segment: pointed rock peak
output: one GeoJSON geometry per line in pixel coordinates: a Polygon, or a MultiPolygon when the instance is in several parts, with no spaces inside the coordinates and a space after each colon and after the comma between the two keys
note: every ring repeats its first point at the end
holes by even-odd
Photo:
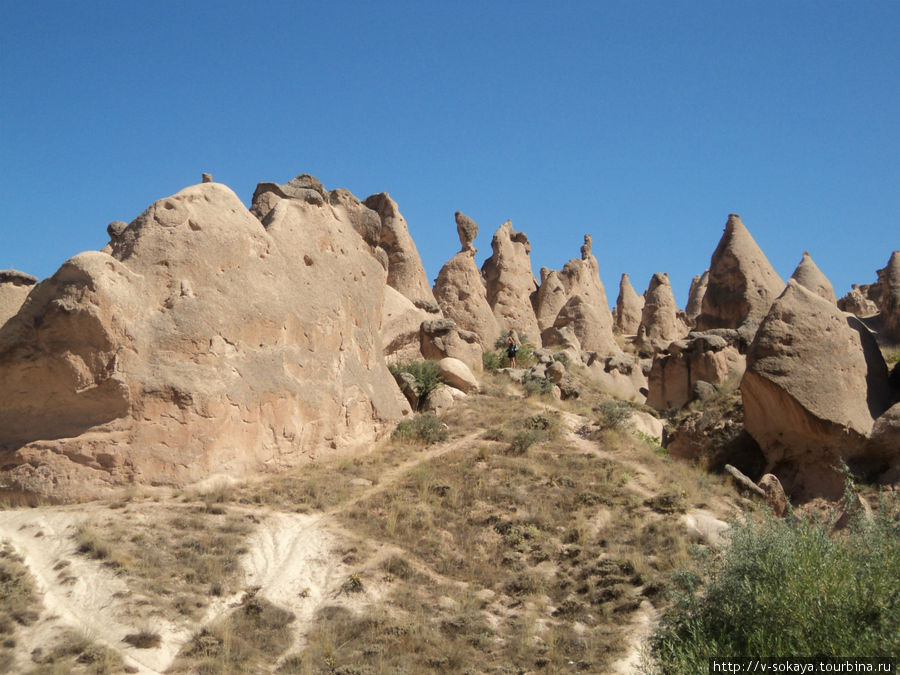
{"type": "Polygon", "coordinates": [[[459,211],[455,212],[455,219],[457,226],[457,230],[461,245],[461,251],[472,251],[473,253],[478,250],[474,248],[473,243],[478,233],[478,226],[476,222],[459,211]]]}
{"type": "Polygon", "coordinates": [[[669,278],[667,273],[655,273],[652,277],[648,288],[648,292],[656,289],[661,286],[670,286],[669,278]]]}
{"type": "Polygon", "coordinates": [[[791,279],[829,302],[836,303],[836,299],[832,285],[825,275],[821,271],[811,257],[808,251],[804,251],[802,258],[792,275],[791,279]]]}
{"type": "Polygon", "coordinates": [[[743,223],[740,216],[737,214],[729,214],[725,229],[726,234],[732,234],[741,231],[747,231],[746,227],[743,223]]]}
{"type": "Polygon", "coordinates": [[[623,293],[631,295],[637,295],[630,281],[629,275],[626,273],[622,273],[619,286],[620,290],[620,297],[623,293]]]}
{"type": "Polygon", "coordinates": [[[584,244],[580,247],[581,256],[583,260],[587,260],[592,252],[592,236],[589,234],[584,234],[584,244]]]}
{"type": "Polygon", "coordinates": [[[368,196],[363,202],[365,206],[377,212],[382,219],[390,217],[396,217],[400,215],[398,205],[390,196],[386,191],[368,196]]]}
{"type": "Polygon", "coordinates": [[[547,279],[551,271],[549,268],[545,267],[541,267],[540,269],[540,273],[541,283],[543,284],[547,279]]]}

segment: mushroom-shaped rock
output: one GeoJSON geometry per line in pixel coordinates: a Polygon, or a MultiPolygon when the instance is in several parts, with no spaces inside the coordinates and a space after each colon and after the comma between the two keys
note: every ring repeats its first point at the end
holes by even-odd
{"type": "Polygon", "coordinates": [[[765,316],[774,299],[784,290],[784,284],[737,214],[730,214],[723,235],[711,258],[708,283],[703,299],[701,313],[697,320],[697,329],[702,330],[717,328],[737,328],[746,323],[757,325],[765,316]]]}
{"type": "Polygon", "coordinates": [[[866,464],[866,439],[872,430],[874,419],[886,409],[889,395],[886,366],[874,338],[858,320],[843,313],[834,305],[801,285],[795,280],[790,280],[788,286],[771,307],[747,353],[747,368],[741,384],[746,429],[760,445],[767,459],[769,470],[781,479],[789,493],[803,498],[819,494],[830,497],[840,497],[844,481],[834,468],[840,459],[858,465],[866,464]]]}
{"type": "Polygon", "coordinates": [[[644,297],[637,294],[632,285],[627,273],[623,273],[620,280],[615,312],[615,324],[624,334],[633,335],[637,334],[641,319],[644,306],[644,297]]]}
{"type": "Polygon", "coordinates": [[[492,255],[486,259],[482,267],[482,273],[486,283],[487,300],[502,331],[513,329],[525,333],[529,339],[537,341],[540,331],[530,297],[538,288],[531,269],[530,251],[531,247],[526,235],[513,229],[511,221],[508,221],[497,229],[492,239],[492,255]]]}
{"type": "Polygon", "coordinates": [[[0,270],[0,327],[4,324],[8,319],[17,313],[37,280],[34,276],[12,269],[0,270]]]}
{"type": "Polygon", "coordinates": [[[472,251],[473,253],[477,251],[474,247],[473,243],[478,233],[478,226],[476,222],[458,210],[455,214],[455,219],[457,226],[457,231],[461,245],[461,251],[472,251]]]}
{"type": "Polygon", "coordinates": [[[801,261],[793,273],[791,277],[803,286],[828,301],[836,304],[836,299],[833,288],[831,283],[813,260],[808,252],[804,251],[801,261]]]}

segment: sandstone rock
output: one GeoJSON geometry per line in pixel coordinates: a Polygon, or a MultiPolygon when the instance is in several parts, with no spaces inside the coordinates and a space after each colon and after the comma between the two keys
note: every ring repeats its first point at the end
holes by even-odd
{"type": "Polygon", "coordinates": [[[900,466],[900,403],[895,403],[875,420],[871,433],[867,450],[867,455],[872,458],[873,464],[880,461],[884,466],[876,466],[882,475],[892,471],[896,474],[900,466]]]}
{"type": "Polygon", "coordinates": [[[473,243],[478,233],[478,227],[476,222],[458,211],[454,214],[457,225],[457,230],[461,245],[461,251],[472,251],[473,253],[478,250],[474,248],[473,243]]]}
{"type": "Polygon", "coordinates": [[[868,317],[878,313],[879,309],[878,304],[869,298],[866,292],[859,286],[854,284],[849,292],[837,301],[838,308],[843,311],[854,314],[859,317],[868,317]]]}
{"type": "Polygon", "coordinates": [[[77,255],[35,290],[26,305],[0,329],[0,387],[6,393],[0,405],[0,479],[5,485],[65,498],[92,493],[110,485],[133,482],[178,484],[199,480],[214,471],[239,476],[268,467],[291,466],[318,454],[353,451],[369,445],[409,408],[385,366],[378,332],[384,289],[384,272],[352,228],[342,226],[329,211],[306,201],[271,194],[263,227],[225,185],[209,183],[190,187],[149,207],[112,245],[112,253],[90,252],[77,255]]]}
{"type": "Polygon", "coordinates": [[[408,372],[398,372],[394,376],[400,390],[408,402],[413,411],[418,410],[420,401],[416,384],[415,376],[408,372]]]}
{"type": "Polygon", "coordinates": [[[502,332],[512,329],[522,332],[532,341],[537,340],[540,331],[530,297],[538,288],[531,269],[530,253],[531,247],[526,235],[513,229],[511,221],[508,221],[497,229],[492,239],[492,254],[483,264],[482,273],[486,283],[487,300],[502,332]]]}
{"type": "Polygon", "coordinates": [[[731,214],[728,219],[724,233],[711,259],[707,289],[703,299],[701,313],[697,320],[697,329],[702,330],[717,328],[736,328],[746,323],[757,325],[765,316],[773,301],[784,289],[784,284],[737,215],[731,214]]]}
{"type": "Polygon", "coordinates": [[[825,275],[821,271],[812,259],[808,252],[804,251],[801,261],[793,273],[791,277],[806,288],[826,300],[836,304],[836,299],[832,285],[825,275]]]}
{"type": "Polygon", "coordinates": [[[882,290],[880,309],[883,323],[883,333],[891,342],[900,343],[900,249],[893,252],[886,267],[878,272],[882,290]]]}
{"type": "Polygon", "coordinates": [[[122,221],[111,221],[107,227],[107,232],[111,243],[117,240],[128,226],[128,224],[122,221]]]}
{"type": "Polygon", "coordinates": [[[536,296],[535,311],[538,324],[542,331],[553,325],[559,312],[568,300],[566,291],[558,272],[544,267],[541,270],[541,283],[536,296]]]}
{"type": "Polygon", "coordinates": [[[840,458],[852,463],[866,463],[866,439],[872,430],[874,419],[886,409],[888,402],[887,368],[873,337],[857,319],[844,314],[834,305],[792,280],[772,306],[747,354],[747,369],[741,384],[746,429],[757,441],[765,454],[770,472],[778,476],[789,492],[803,500],[817,494],[835,499],[843,492],[843,480],[833,469],[840,458]]]}
{"type": "Polygon", "coordinates": [[[201,179],[202,183],[209,183],[213,181],[213,178],[211,174],[207,173],[202,173],[201,179]]]}
{"type": "Polygon", "coordinates": [[[389,262],[387,283],[413,301],[419,298],[435,301],[434,297],[417,249],[413,240],[409,233],[407,223],[400,213],[397,205],[386,192],[369,196],[364,202],[365,206],[373,210],[379,215],[382,225],[380,233],[379,244],[388,254],[389,262]]]}
{"type": "Polygon", "coordinates": [[[692,280],[689,292],[689,299],[685,311],[685,315],[689,325],[694,326],[702,310],[702,302],[708,285],[709,275],[709,270],[705,270],[702,275],[695,276],[692,280]]]}
{"type": "Polygon", "coordinates": [[[693,509],[679,517],[679,521],[685,529],[690,541],[708,546],[714,549],[722,548],[728,543],[724,534],[729,528],[728,523],[724,522],[708,511],[697,509],[693,509]]]}
{"type": "Polygon", "coordinates": [[[555,384],[560,384],[566,373],[566,369],[564,365],[558,361],[553,361],[546,366],[546,376],[555,384]]]}
{"type": "Polygon", "coordinates": [[[15,315],[20,309],[37,280],[34,276],[12,269],[0,270],[0,328],[11,317],[15,315]]]}
{"type": "Polygon", "coordinates": [[[488,302],[484,280],[474,261],[475,250],[468,238],[473,229],[466,221],[471,222],[476,233],[478,225],[461,214],[457,215],[457,227],[463,249],[443,266],[435,282],[433,292],[438,304],[446,317],[452,319],[460,328],[477,334],[483,351],[491,350],[500,333],[500,328],[488,302]],[[460,217],[465,218],[461,228],[460,217]]]}
{"type": "Polygon", "coordinates": [[[687,327],[678,317],[678,311],[667,274],[655,273],[652,278],[647,290],[644,295],[644,306],[642,311],[640,325],[645,327],[646,339],[664,346],[670,342],[684,336],[687,332],[687,327]]]}
{"type": "Polygon", "coordinates": [[[466,393],[478,392],[479,387],[478,383],[471,371],[466,364],[459,360],[451,357],[446,357],[437,362],[438,368],[441,379],[450,386],[466,393]]]}
{"type": "Polygon", "coordinates": [[[395,364],[419,360],[423,358],[420,343],[420,328],[422,323],[433,318],[429,313],[417,307],[406,296],[386,285],[381,321],[380,333],[386,362],[395,364]]]}
{"type": "Polygon", "coordinates": [[[638,332],[644,306],[644,297],[637,294],[630,282],[628,274],[624,272],[621,276],[615,311],[615,325],[625,334],[632,335],[638,332]]]}
{"type": "Polygon", "coordinates": [[[438,414],[442,414],[454,406],[457,400],[465,397],[465,394],[459,390],[447,385],[439,385],[428,393],[427,397],[424,404],[424,410],[438,414]]]}
{"type": "Polygon", "coordinates": [[[650,414],[642,411],[633,410],[628,418],[624,421],[624,426],[634,434],[641,434],[656,442],[657,444],[661,444],[664,436],[664,425],[662,421],[650,414]]]}
{"type": "Polygon", "coordinates": [[[767,504],[775,516],[780,517],[784,516],[787,510],[788,502],[784,489],[777,477],[772,474],[765,474],[759,481],[758,485],[764,491],[767,504]]]}
{"type": "Polygon", "coordinates": [[[459,330],[452,319],[445,318],[422,322],[420,329],[420,350],[424,358],[439,361],[447,356],[460,360],[471,369],[477,371],[482,369],[482,356],[483,352],[477,335],[469,331],[459,330]]]}
{"type": "Polygon", "coordinates": [[[385,270],[389,264],[387,252],[381,247],[382,222],[379,214],[367,206],[348,190],[341,188],[329,191],[328,196],[328,201],[340,219],[348,221],[370,247],[373,252],[377,249],[384,250],[385,270]]]}
{"type": "Polygon", "coordinates": [[[327,198],[327,194],[321,182],[309,174],[301,174],[287,183],[282,185],[274,183],[259,183],[253,195],[251,213],[262,222],[279,200],[289,198],[301,200],[313,205],[325,205],[327,198]]]}

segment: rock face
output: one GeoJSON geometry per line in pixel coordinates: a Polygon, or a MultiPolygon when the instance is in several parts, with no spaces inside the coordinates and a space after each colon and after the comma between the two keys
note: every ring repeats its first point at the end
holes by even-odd
{"type": "Polygon", "coordinates": [[[542,331],[553,325],[559,312],[566,303],[568,299],[565,287],[558,272],[544,267],[541,270],[541,284],[536,296],[535,311],[538,323],[542,331]]]}
{"type": "Polygon", "coordinates": [[[469,331],[460,330],[452,319],[443,318],[423,322],[420,327],[419,335],[421,355],[426,359],[439,360],[448,357],[461,361],[473,370],[481,370],[483,352],[477,334],[469,331]]]}
{"type": "Polygon", "coordinates": [[[692,280],[689,292],[689,299],[685,311],[685,315],[689,325],[694,326],[702,310],[702,302],[708,285],[709,277],[709,270],[705,270],[702,275],[695,276],[692,280]]]}
{"type": "Polygon", "coordinates": [[[895,343],[900,343],[900,250],[893,252],[886,267],[879,271],[879,279],[882,289],[880,310],[882,314],[883,326],[883,332],[889,340],[895,343]]]}
{"type": "Polygon", "coordinates": [[[423,357],[420,350],[420,327],[422,323],[433,319],[434,315],[414,305],[410,300],[390,286],[386,286],[382,314],[380,333],[386,362],[395,364],[419,360],[423,357]]]}
{"type": "Polygon", "coordinates": [[[747,369],[741,384],[746,429],[760,445],[767,459],[769,471],[779,477],[788,492],[801,498],[817,495],[837,498],[843,490],[843,480],[832,468],[841,458],[853,466],[864,466],[875,459],[866,453],[867,440],[875,420],[887,408],[889,395],[886,366],[873,337],[857,319],[845,315],[834,305],[792,280],[762,322],[747,355],[747,369]]]}
{"type": "Polygon", "coordinates": [[[17,313],[37,280],[34,276],[12,269],[0,270],[0,327],[4,324],[8,319],[17,313]]]}
{"type": "Polygon", "coordinates": [[[624,272],[621,277],[615,310],[615,325],[625,334],[632,335],[637,334],[644,307],[644,297],[637,294],[630,282],[628,274],[624,272]]]}
{"type": "Polygon", "coordinates": [[[642,312],[640,325],[646,329],[646,338],[659,344],[664,348],[668,343],[685,335],[687,329],[683,322],[678,318],[678,310],[667,274],[657,273],[652,277],[647,290],[644,295],[644,306],[642,312]]]}
{"type": "Polygon", "coordinates": [[[775,271],[739,217],[732,213],[728,219],[723,235],[711,258],[708,283],[703,299],[701,313],[697,320],[697,327],[700,331],[717,328],[738,328],[747,323],[755,326],[761,322],[775,298],[784,290],[784,282],[775,271]]]}
{"type": "Polygon", "coordinates": [[[251,215],[232,191],[218,183],[197,184],[150,206],[111,244],[111,253],[91,252],[76,255],[34,291],[19,312],[0,329],[0,386],[6,394],[0,404],[0,484],[66,498],[125,482],[186,483],[219,472],[240,475],[263,468],[292,465],[321,452],[350,451],[371,442],[408,407],[385,366],[379,332],[386,273],[345,218],[326,203],[312,181],[282,191],[258,189],[254,212],[264,214],[262,223],[251,215]]]}
{"type": "Polygon", "coordinates": [[[530,297],[538,288],[531,269],[530,253],[531,247],[526,235],[513,229],[511,221],[506,221],[495,233],[492,239],[492,254],[483,264],[482,273],[486,283],[486,293],[488,303],[502,332],[512,329],[524,332],[530,340],[537,341],[540,331],[530,297]]]}
{"type": "Polygon", "coordinates": [[[443,266],[435,282],[433,292],[438,304],[446,317],[452,319],[458,327],[477,334],[483,350],[493,349],[494,341],[500,336],[500,328],[488,303],[485,283],[474,261],[476,250],[472,245],[478,230],[475,222],[457,211],[456,219],[462,250],[443,266]]]}
{"type": "Polygon", "coordinates": [[[867,317],[879,313],[879,308],[878,304],[869,298],[865,289],[872,288],[868,285],[861,287],[854,284],[849,292],[837,301],[838,307],[843,311],[851,313],[859,317],[867,317]]]}
{"type": "Polygon", "coordinates": [[[825,275],[821,271],[812,259],[808,252],[804,251],[801,261],[793,273],[791,277],[803,286],[828,301],[836,304],[836,299],[832,285],[825,275]]]}

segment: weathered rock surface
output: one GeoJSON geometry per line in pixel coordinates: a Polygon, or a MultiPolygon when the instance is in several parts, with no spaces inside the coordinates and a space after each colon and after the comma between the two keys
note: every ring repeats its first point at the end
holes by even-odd
{"type": "Polygon", "coordinates": [[[717,328],[739,328],[742,324],[749,323],[755,326],[763,319],[772,303],[784,289],[784,282],[775,271],[737,214],[730,214],[723,235],[711,258],[708,283],[703,299],[701,313],[697,320],[697,327],[700,331],[717,328]]]}
{"type": "Polygon", "coordinates": [[[867,440],[875,419],[887,408],[889,397],[886,365],[872,335],[856,318],[847,316],[831,303],[791,280],[762,323],[747,355],[747,369],[741,384],[746,430],[757,440],[767,459],[769,471],[779,477],[789,493],[802,498],[819,495],[835,498],[843,491],[843,481],[833,468],[841,458],[859,467],[877,459],[867,454],[867,440]]]}
{"type": "Polygon", "coordinates": [[[0,270],[0,327],[4,324],[7,320],[18,312],[37,280],[34,276],[12,269],[0,270]]]}
{"type": "Polygon", "coordinates": [[[478,382],[466,364],[456,358],[446,357],[437,362],[440,377],[447,384],[465,393],[477,392],[479,388],[478,382]]]}
{"type": "Polygon", "coordinates": [[[854,284],[849,292],[837,301],[838,307],[843,311],[854,314],[859,317],[869,317],[879,312],[879,307],[877,303],[869,298],[865,290],[871,286],[866,286],[862,287],[854,284]]]}
{"type": "Polygon", "coordinates": [[[382,314],[380,331],[386,363],[396,364],[423,359],[420,344],[420,328],[422,323],[434,319],[433,315],[426,311],[417,307],[405,296],[390,286],[386,286],[382,314]]]}
{"type": "Polygon", "coordinates": [[[685,316],[690,327],[694,326],[702,310],[702,302],[708,285],[709,275],[709,271],[707,268],[702,275],[695,276],[692,280],[689,291],[689,299],[685,311],[685,316]]]}
{"type": "Polygon", "coordinates": [[[90,252],[75,256],[35,290],[21,311],[0,329],[0,460],[2,484],[64,498],[91,493],[107,485],[127,482],[184,483],[221,471],[236,476],[267,467],[290,466],[316,454],[352,450],[369,444],[409,407],[385,367],[379,335],[385,274],[354,229],[337,218],[311,179],[288,189],[263,191],[265,225],[251,215],[232,191],[218,183],[197,184],[152,205],[121,233],[110,254],[90,252]]]}
{"type": "Polygon", "coordinates": [[[784,516],[787,510],[788,502],[784,489],[777,477],[772,474],[765,474],[759,481],[758,486],[762,488],[765,494],[767,504],[775,516],[780,517],[784,516]]]}
{"type": "Polygon", "coordinates": [[[537,321],[542,331],[553,325],[559,312],[566,303],[568,299],[565,287],[558,272],[544,267],[540,269],[541,283],[536,296],[535,309],[537,321]]]}
{"type": "Polygon", "coordinates": [[[882,289],[882,294],[880,308],[883,324],[882,331],[887,338],[894,343],[900,343],[900,250],[893,252],[886,267],[879,271],[879,279],[882,289]]]}
{"type": "Polygon", "coordinates": [[[836,304],[837,301],[834,292],[832,284],[812,259],[808,252],[804,251],[801,261],[793,273],[791,277],[803,286],[828,301],[836,304]]]}
{"type": "Polygon", "coordinates": [[[481,370],[483,351],[477,334],[472,332],[459,329],[452,319],[444,318],[422,322],[419,336],[421,353],[424,358],[438,361],[446,357],[450,357],[460,360],[473,370],[481,370]]]}
{"type": "Polygon", "coordinates": [[[644,307],[644,297],[637,294],[632,285],[626,272],[621,276],[615,310],[615,325],[625,334],[630,335],[637,334],[644,307]]]}
{"type": "Polygon", "coordinates": [[[647,290],[644,295],[644,305],[642,311],[640,325],[644,327],[646,339],[657,346],[656,352],[661,350],[672,341],[684,336],[687,332],[687,327],[678,316],[678,310],[667,273],[655,273],[652,278],[647,290]]]}
{"type": "Polygon", "coordinates": [[[482,273],[486,283],[487,299],[502,332],[512,329],[522,332],[532,341],[536,341],[541,333],[531,301],[531,295],[539,288],[532,272],[530,257],[531,246],[526,235],[513,229],[511,221],[508,221],[497,229],[492,239],[492,254],[483,264],[482,273]]]}
{"type": "Polygon", "coordinates": [[[483,350],[492,350],[495,340],[500,336],[500,329],[493,312],[487,300],[487,293],[484,281],[480,272],[474,261],[476,250],[472,245],[477,232],[477,226],[472,220],[457,211],[456,219],[462,250],[444,265],[438,274],[433,291],[438,304],[446,317],[452,319],[459,328],[477,334],[483,350]]]}

